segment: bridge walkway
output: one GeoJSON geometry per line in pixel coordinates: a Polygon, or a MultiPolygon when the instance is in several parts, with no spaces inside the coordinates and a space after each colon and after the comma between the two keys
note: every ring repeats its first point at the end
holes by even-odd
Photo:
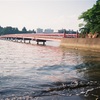
{"type": "Polygon", "coordinates": [[[38,42],[43,42],[43,45],[45,45],[45,42],[48,41],[61,41],[62,38],[71,37],[77,38],[76,37],[78,36],[75,34],[66,34],[58,33],[54,33],[50,34],[52,33],[47,34],[45,33],[46,34],[41,33],[39,34],[12,34],[4,35],[0,36],[0,38],[8,40],[17,41],[21,40],[20,41],[22,42],[23,40],[25,44],[26,41],[29,41],[30,44],[30,41],[36,41],[38,45],[40,43],[38,42]]]}

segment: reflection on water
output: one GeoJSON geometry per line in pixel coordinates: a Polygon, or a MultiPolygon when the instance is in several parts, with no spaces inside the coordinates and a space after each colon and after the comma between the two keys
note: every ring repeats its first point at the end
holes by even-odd
{"type": "Polygon", "coordinates": [[[58,47],[59,43],[48,42],[46,46],[31,44],[27,44],[11,42],[7,41],[0,40],[0,100],[29,100],[67,100],[65,99],[72,100],[94,100],[99,97],[100,93],[100,81],[99,83],[100,77],[100,54],[98,53],[91,52],[85,51],[72,50],[68,49],[66,50],[58,47]]]}

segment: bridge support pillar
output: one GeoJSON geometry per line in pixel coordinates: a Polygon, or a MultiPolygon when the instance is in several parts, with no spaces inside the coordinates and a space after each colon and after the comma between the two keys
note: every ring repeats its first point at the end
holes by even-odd
{"type": "Polygon", "coordinates": [[[38,40],[40,39],[36,40],[38,46],[39,44],[39,42],[43,42],[43,45],[45,45],[46,40],[38,40]]]}
{"type": "Polygon", "coordinates": [[[18,42],[18,39],[16,37],[16,42],[18,42]]]}
{"type": "Polygon", "coordinates": [[[43,41],[43,45],[45,45],[45,42],[47,41],[43,41]]]}
{"type": "Polygon", "coordinates": [[[37,45],[39,45],[39,41],[37,41],[37,45]]]}
{"type": "Polygon", "coordinates": [[[23,39],[23,40],[25,44],[25,39],[23,39]]]}
{"type": "Polygon", "coordinates": [[[30,41],[32,40],[29,40],[29,43],[32,43],[30,41]]]}
{"type": "Polygon", "coordinates": [[[20,39],[21,44],[22,43],[22,39],[20,39]]]}

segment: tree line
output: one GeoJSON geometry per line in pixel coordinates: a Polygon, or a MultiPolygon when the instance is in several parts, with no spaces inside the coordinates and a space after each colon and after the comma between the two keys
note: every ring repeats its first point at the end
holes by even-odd
{"type": "Polygon", "coordinates": [[[98,0],[95,2],[97,3],[93,5],[93,7],[82,13],[79,17],[79,19],[83,19],[85,23],[85,24],[82,23],[78,26],[82,27],[80,29],[81,33],[90,33],[94,34],[95,33],[99,33],[100,35],[100,0],[98,0]]]}
{"type": "Polygon", "coordinates": [[[23,27],[21,31],[17,28],[9,26],[5,27],[1,27],[0,25],[0,35],[12,34],[16,34],[27,33],[36,33],[33,28],[33,30],[27,30],[26,27],[23,27]]]}

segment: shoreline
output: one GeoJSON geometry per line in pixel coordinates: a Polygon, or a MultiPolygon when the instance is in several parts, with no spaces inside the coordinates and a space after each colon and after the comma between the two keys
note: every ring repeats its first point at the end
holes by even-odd
{"type": "Polygon", "coordinates": [[[61,41],[60,47],[68,48],[75,49],[84,50],[91,51],[100,52],[100,38],[63,38],[61,41]]]}

